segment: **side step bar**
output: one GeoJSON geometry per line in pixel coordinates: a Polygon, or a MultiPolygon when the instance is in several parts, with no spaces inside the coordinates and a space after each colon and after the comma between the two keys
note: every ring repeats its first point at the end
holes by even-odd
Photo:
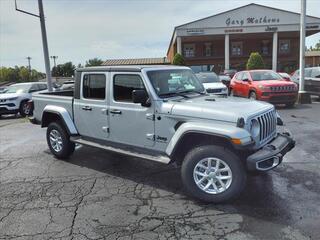
{"type": "Polygon", "coordinates": [[[82,144],[80,145],[85,145],[102,149],[109,151],[114,152],[121,154],[139,158],[145,159],[162,163],[167,164],[170,162],[170,158],[166,156],[162,155],[152,155],[141,153],[134,152],[126,150],[120,148],[116,148],[111,146],[104,145],[94,142],[82,139],[83,138],[75,137],[70,137],[70,140],[75,143],[82,144]]]}

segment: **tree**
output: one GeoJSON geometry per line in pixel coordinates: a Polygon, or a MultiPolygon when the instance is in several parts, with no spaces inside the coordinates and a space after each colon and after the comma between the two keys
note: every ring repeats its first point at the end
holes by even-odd
{"type": "Polygon", "coordinates": [[[265,67],[265,65],[263,59],[259,53],[257,52],[253,52],[251,53],[246,66],[247,70],[256,69],[264,69],[265,67]]]}
{"type": "Polygon", "coordinates": [[[177,53],[176,53],[173,59],[173,60],[172,64],[175,65],[183,66],[185,65],[185,61],[183,56],[181,54],[177,53]]]}
{"type": "Polygon", "coordinates": [[[85,65],[86,67],[95,66],[101,66],[103,62],[102,60],[97,58],[92,58],[94,59],[89,59],[88,62],[87,60],[85,65]]]}
{"type": "Polygon", "coordinates": [[[0,67],[0,82],[19,82],[32,81],[36,81],[44,78],[45,76],[45,74],[37,71],[34,69],[31,70],[31,76],[28,68],[23,66],[22,67],[16,66],[14,68],[10,67],[0,67]]]}
{"type": "Polygon", "coordinates": [[[30,72],[29,69],[28,69],[25,67],[21,67],[19,71],[19,77],[21,81],[22,79],[22,82],[30,81],[31,80],[30,76],[30,72]]]}
{"type": "Polygon", "coordinates": [[[67,63],[57,65],[57,66],[52,68],[52,76],[57,77],[72,77],[74,74],[75,69],[75,65],[72,64],[72,62],[65,62],[67,63]]]}

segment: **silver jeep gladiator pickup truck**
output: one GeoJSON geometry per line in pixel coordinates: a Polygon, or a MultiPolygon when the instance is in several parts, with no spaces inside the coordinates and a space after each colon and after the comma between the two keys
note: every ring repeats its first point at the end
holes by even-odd
{"type": "Polygon", "coordinates": [[[75,149],[75,144],[86,145],[166,164],[173,163],[181,167],[181,176],[185,188],[190,195],[198,199],[209,202],[223,202],[237,197],[245,187],[247,171],[266,171],[272,169],[281,163],[283,156],[294,147],[295,143],[289,133],[281,133],[277,131],[277,124],[282,123],[275,110],[274,106],[267,103],[232,97],[209,96],[202,85],[189,68],[173,66],[104,66],[77,69],[75,73],[75,87],[73,91],[51,92],[41,93],[34,95],[34,115],[31,119],[32,122],[47,128],[47,143],[53,155],[60,159],[67,159],[75,149]]]}

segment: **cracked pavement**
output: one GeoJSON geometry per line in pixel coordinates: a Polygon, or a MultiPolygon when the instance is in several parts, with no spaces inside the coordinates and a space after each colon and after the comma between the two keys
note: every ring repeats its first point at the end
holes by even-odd
{"type": "Polygon", "coordinates": [[[283,164],[273,171],[249,176],[246,189],[239,199],[231,203],[218,205],[201,203],[187,197],[182,188],[179,170],[175,167],[119,155],[88,147],[79,147],[68,162],[55,159],[50,153],[46,145],[45,134],[46,130],[31,124],[22,118],[4,117],[0,118],[0,239],[122,239],[169,239],[238,239],[290,239],[294,240],[319,239],[320,205],[320,152],[319,135],[320,103],[289,109],[279,109],[280,114],[297,140],[297,147],[285,157],[283,164]]]}

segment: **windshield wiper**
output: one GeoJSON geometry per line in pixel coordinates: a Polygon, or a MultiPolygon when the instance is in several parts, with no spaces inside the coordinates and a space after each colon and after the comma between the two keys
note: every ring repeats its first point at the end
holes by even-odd
{"type": "Polygon", "coordinates": [[[206,93],[204,92],[199,91],[195,90],[183,90],[185,91],[180,91],[178,92],[179,94],[184,93],[196,93],[202,95],[206,95],[206,93]]]}
{"type": "Polygon", "coordinates": [[[158,95],[161,97],[167,97],[180,96],[185,98],[189,98],[190,97],[180,92],[167,92],[169,93],[163,93],[158,95]]]}

